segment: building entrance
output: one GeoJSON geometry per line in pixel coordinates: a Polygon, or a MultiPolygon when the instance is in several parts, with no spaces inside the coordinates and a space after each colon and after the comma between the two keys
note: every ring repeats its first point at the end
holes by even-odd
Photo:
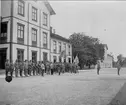
{"type": "Polygon", "coordinates": [[[5,69],[6,56],[6,53],[7,49],[6,48],[2,49],[4,48],[0,49],[0,69],[5,69]]]}

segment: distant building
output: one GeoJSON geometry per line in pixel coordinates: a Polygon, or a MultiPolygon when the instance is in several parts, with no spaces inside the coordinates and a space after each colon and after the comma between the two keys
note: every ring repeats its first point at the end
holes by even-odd
{"type": "Polygon", "coordinates": [[[50,19],[51,15],[55,15],[55,13],[50,4],[45,0],[44,1],[38,0],[0,0],[2,4],[1,6],[2,6],[0,10],[1,12],[2,18],[0,38],[0,68],[4,68],[4,64],[6,59],[12,60],[13,62],[17,59],[21,61],[24,61],[25,59],[29,60],[38,61],[42,60],[45,61],[50,61],[50,19]]]}
{"type": "Polygon", "coordinates": [[[113,66],[113,56],[107,53],[109,52],[107,52],[108,48],[106,44],[105,46],[105,50],[103,63],[102,61],[101,64],[102,68],[112,68],[113,66]]]}
{"type": "Polygon", "coordinates": [[[51,30],[51,46],[50,44],[51,48],[51,56],[50,54],[51,58],[51,61],[54,62],[54,61],[58,62],[62,61],[63,62],[72,62],[72,46],[69,41],[69,40],[57,34],[55,34],[55,30],[53,33],[51,30]],[[65,57],[60,58],[62,57],[60,57],[62,51],[65,51],[65,57]]]}

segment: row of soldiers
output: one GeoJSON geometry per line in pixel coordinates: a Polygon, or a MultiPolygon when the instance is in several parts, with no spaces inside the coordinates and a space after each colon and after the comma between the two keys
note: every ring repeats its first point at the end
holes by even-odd
{"type": "Polygon", "coordinates": [[[27,76],[25,77],[33,75],[37,75],[41,74],[43,77],[44,75],[45,66],[44,63],[39,61],[40,62],[36,62],[29,60],[31,61],[26,60],[24,61],[20,61],[16,60],[14,64],[13,61],[6,60],[5,64],[6,76],[8,76],[9,72],[12,77],[15,70],[15,77],[19,77],[18,76],[19,73],[20,77],[23,77],[23,75],[27,76]]]}
{"type": "Polygon", "coordinates": [[[44,72],[45,73],[53,75],[54,73],[58,73],[60,75],[62,73],[69,72],[73,73],[77,73],[79,68],[78,67],[75,63],[65,63],[57,62],[53,63],[48,61],[45,63],[42,62],[44,61],[37,61],[39,62],[24,60],[26,61],[20,61],[16,60],[14,64],[13,61],[6,60],[5,65],[6,72],[6,76],[8,76],[9,72],[12,77],[15,71],[15,77],[18,77],[20,74],[20,77],[23,77],[24,74],[27,78],[27,76],[36,75],[40,75],[44,76],[44,72]]]}

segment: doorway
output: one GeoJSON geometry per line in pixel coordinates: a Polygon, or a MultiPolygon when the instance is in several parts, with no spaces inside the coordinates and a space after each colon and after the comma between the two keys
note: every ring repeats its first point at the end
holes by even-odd
{"type": "Polygon", "coordinates": [[[0,51],[0,69],[5,69],[6,56],[6,54],[7,48],[1,48],[0,51]]]}

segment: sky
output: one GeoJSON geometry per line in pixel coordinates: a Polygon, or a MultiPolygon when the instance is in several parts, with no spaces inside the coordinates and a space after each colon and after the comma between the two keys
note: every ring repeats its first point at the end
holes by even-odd
{"type": "Polygon", "coordinates": [[[126,1],[49,1],[51,5],[56,13],[56,15],[51,16],[51,24],[56,31],[56,34],[58,34],[64,37],[69,38],[70,35],[75,32],[84,32],[87,34],[86,35],[94,37],[99,38],[102,43],[107,44],[108,48],[108,53],[112,53],[114,56],[115,59],[117,55],[122,54],[126,57],[126,13],[126,1]]]}

